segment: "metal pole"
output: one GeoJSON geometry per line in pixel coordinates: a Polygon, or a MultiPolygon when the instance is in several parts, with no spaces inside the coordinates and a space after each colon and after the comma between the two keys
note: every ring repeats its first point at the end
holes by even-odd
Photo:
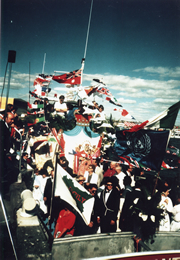
{"type": "Polygon", "coordinates": [[[29,104],[30,102],[30,61],[29,63],[29,104]]]}
{"type": "Polygon", "coordinates": [[[44,74],[44,70],[46,57],[46,52],[44,55],[44,59],[42,71],[42,74],[44,74]]]}
{"type": "Polygon", "coordinates": [[[13,241],[9,226],[8,220],[6,214],[5,208],[2,200],[1,193],[0,195],[0,199],[3,212],[4,216],[8,231],[11,242],[13,249],[15,257],[16,260],[18,260],[16,252],[13,241]]]}
{"type": "Polygon", "coordinates": [[[6,118],[7,110],[7,105],[9,93],[10,85],[11,72],[12,68],[12,63],[10,63],[9,70],[8,84],[6,98],[5,112],[4,119],[6,118]]]}
{"type": "Polygon", "coordinates": [[[0,107],[1,109],[2,103],[2,98],[5,85],[6,73],[7,73],[8,61],[6,65],[6,66],[4,79],[3,84],[1,95],[0,107]]]}
{"type": "Polygon", "coordinates": [[[59,153],[58,151],[59,147],[58,143],[56,146],[55,159],[55,166],[53,180],[52,184],[51,199],[51,203],[50,210],[48,218],[48,224],[47,222],[48,226],[51,218],[52,211],[53,201],[55,190],[56,181],[56,177],[57,173],[56,174],[57,168],[57,157],[59,153]]]}
{"type": "Polygon", "coordinates": [[[17,131],[20,136],[20,152],[19,167],[19,173],[17,182],[22,182],[21,169],[21,158],[22,154],[21,156],[22,144],[22,136],[20,132],[17,128],[14,127],[14,128],[16,131],[16,133],[17,131]]]}

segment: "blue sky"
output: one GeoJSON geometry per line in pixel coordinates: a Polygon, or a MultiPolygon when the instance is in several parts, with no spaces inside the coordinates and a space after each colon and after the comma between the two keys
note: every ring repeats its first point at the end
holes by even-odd
{"type": "MultiPolygon", "coordinates": [[[[180,100],[180,1],[176,0],[94,0],[84,69],[83,86],[91,85],[94,77],[102,80],[110,91],[128,112],[139,121],[144,121],[154,116],[180,100]]],[[[30,85],[32,91],[34,78],[42,71],[44,55],[46,52],[45,74],[53,74],[55,70],[64,71],[71,71],[80,68],[84,54],[91,0],[32,0],[24,1],[2,0],[1,51],[1,59],[0,74],[1,80],[0,85],[1,89],[8,56],[8,50],[16,50],[16,62],[12,66],[11,88],[8,96],[22,98],[28,101],[29,95],[29,71],[31,81],[30,85]]],[[[65,94],[67,89],[64,85],[53,82],[51,86],[52,90],[50,94],[65,94]]],[[[104,105],[107,113],[111,112],[115,118],[120,118],[118,112],[113,112],[114,106],[103,100],[97,100],[104,105]]],[[[180,126],[180,112],[175,124],[180,126]]]]}

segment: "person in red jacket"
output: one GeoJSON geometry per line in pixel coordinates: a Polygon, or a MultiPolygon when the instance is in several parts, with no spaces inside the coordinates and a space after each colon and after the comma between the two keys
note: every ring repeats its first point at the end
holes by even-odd
{"type": "Polygon", "coordinates": [[[75,223],[76,217],[74,210],[66,203],[65,207],[60,211],[56,224],[54,234],[54,238],[59,238],[64,237],[68,235],[74,236],[75,227],[75,223]]]}

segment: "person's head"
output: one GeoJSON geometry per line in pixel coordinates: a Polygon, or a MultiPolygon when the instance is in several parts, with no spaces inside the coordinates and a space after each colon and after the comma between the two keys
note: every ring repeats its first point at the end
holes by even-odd
{"type": "Polygon", "coordinates": [[[60,95],[59,98],[59,102],[62,104],[63,103],[65,98],[64,95],[60,95]]]}
{"type": "Polygon", "coordinates": [[[89,149],[90,148],[89,143],[86,143],[84,147],[84,151],[86,151],[86,153],[89,149]]]}
{"type": "Polygon", "coordinates": [[[134,168],[133,172],[135,176],[140,176],[144,175],[144,170],[141,168],[134,168]]]}
{"type": "Polygon", "coordinates": [[[7,104],[7,112],[11,112],[13,110],[14,106],[11,104],[7,104]]]}
{"type": "Polygon", "coordinates": [[[118,164],[115,168],[116,173],[119,174],[122,170],[121,166],[119,165],[118,164]]]}
{"type": "Polygon", "coordinates": [[[83,185],[85,180],[85,177],[83,175],[79,175],[77,178],[78,183],[81,185],[83,185]]]}
{"type": "Polygon", "coordinates": [[[37,175],[39,175],[39,171],[38,168],[35,168],[34,170],[34,174],[37,175]]]}
{"type": "Polygon", "coordinates": [[[14,114],[14,117],[17,118],[18,116],[17,111],[18,107],[14,106],[13,107],[11,111],[12,114],[14,114]]]}
{"type": "Polygon", "coordinates": [[[108,181],[107,181],[105,185],[107,191],[108,189],[109,191],[113,189],[113,184],[110,180],[108,181]]]}
{"type": "Polygon", "coordinates": [[[48,103],[48,99],[46,97],[44,100],[45,105],[46,104],[48,103]]]}
{"type": "Polygon", "coordinates": [[[130,187],[132,180],[130,176],[125,176],[123,180],[123,182],[124,186],[125,186],[129,185],[130,187]]]}
{"type": "Polygon", "coordinates": [[[9,127],[13,125],[14,123],[14,114],[10,113],[12,112],[7,112],[6,116],[5,121],[9,127]]]}
{"type": "Polygon", "coordinates": [[[28,153],[24,152],[26,153],[23,153],[23,158],[26,159],[28,158],[28,153]]]}
{"type": "Polygon", "coordinates": [[[128,170],[128,172],[132,173],[134,168],[132,165],[129,165],[128,170]]]}
{"type": "Polygon", "coordinates": [[[169,194],[170,190],[168,189],[162,192],[163,197],[164,195],[166,198],[169,194]]]}
{"type": "Polygon", "coordinates": [[[93,104],[96,109],[99,109],[98,103],[95,101],[93,101],[93,104]]]}
{"type": "Polygon", "coordinates": [[[96,166],[98,165],[96,159],[97,158],[92,158],[92,164],[96,166]]]}
{"type": "Polygon", "coordinates": [[[65,156],[61,156],[59,160],[60,164],[61,165],[62,165],[67,161],[65,156]]]}
{"type": "Polygon", "coordinates": [[[90,164],[88,168],[89,175],[90,174],[92,174],[93,173],[95,169],[95,165],[91,164],[90,164]]]}
{"type": "Polygon", "coordinates": [[[66,170],[68,168],[69,162],[66,160],[61,166],[62,168],[66,170]]]}
{"type": "Polygon", "coordinates": [[[54,178],[54,170],[51,170],[51,177],[54,178]]]}
{"type": "Polygon", "coordinates": [[[43,179],[44,178],[48,176],[48,172],[47,169],[41,169],[39,173],[41,176],[42,174],[43,179]]]}
{"type": "Polygon", "coordinates": [[[100,105],[98,111],[99,109],[99,113],[100,112],[104,111],[104,106],[102,105],[100,105]]]}
{"type": "Polygon", "coordinates": [[[97,192],[97,185],[93,183],[89,185],[88,190],[92,196],[95,196],[97,192]]]}
{"type": "Polygon", "coordinates": [[[91,155],[92,151],[91,149],[88,149],[87,152],[88,155],[91,155]]]}
{"type": "Polygon", "coordinates": [[[117,163],[113,161],[110,163],[110,167],[111,169],[115,169],[115,168],[117,165],[117,163]]]}

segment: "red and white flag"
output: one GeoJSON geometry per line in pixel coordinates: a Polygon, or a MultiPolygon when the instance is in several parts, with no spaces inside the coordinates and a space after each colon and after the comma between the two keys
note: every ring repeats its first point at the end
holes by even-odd
{"type": "Polygon", "coordinates": [[[50,83],[52,79],[52,76],[45,75],[43,74],[39,74],[34,81],[34,85],[33,83],[34,86],[38,85],[43,86],[49,86],[50,83]]]}
{"type": "Polygon", "coordinates": [[[65,74],[59,75],[56,76],[55,74],[52,78],[52,79],[57,82],[59,83],[66,84],[77,85],[81,84],[81,79],[82,69],[78,69],[80,70],[76,70],[65,74]]]}

